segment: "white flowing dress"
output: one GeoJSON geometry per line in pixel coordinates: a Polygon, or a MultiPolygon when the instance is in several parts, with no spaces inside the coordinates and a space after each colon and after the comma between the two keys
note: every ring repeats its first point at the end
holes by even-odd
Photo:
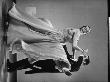
{"type": "Polygon", "coordinates": [[[71,67],[71,66],[67,58],[67,56],[64,50],[62,45],[66,43],[60,43],[63,42],[64,35],[56,30],[56,28],[55,30],[49,20],[42,18],[38,18],[28,15],[27,14],[22,12],[17,9],[15,5],[14,5],[12,9],[9,11],[9,15],[13,18],[17,20],[13,20],[15,21],[11,23],[10,22],[8,35],[9,39],[11,39],[20,38],[22,45],[23,50],[26,52],[28,52],[28,55],[32,58],[37,59],[35,60],[51,59],[55,59],[53,60],[60,59],[69,65],[68,66],[69,70],[71,67]],[[20,24],[20,20],[21,21],[30,25],[30,26],[36,28],[34,29],[39,29],[44,32],[45,32],[43,35],[42,33],[35,31],[37,32],[35,32],[31,30],[29,30],[25,24],[20,24]],[[37,42],[30,44],[29,44],[24,41],[25,40],[31,41],[33,40],[37,42]]]}

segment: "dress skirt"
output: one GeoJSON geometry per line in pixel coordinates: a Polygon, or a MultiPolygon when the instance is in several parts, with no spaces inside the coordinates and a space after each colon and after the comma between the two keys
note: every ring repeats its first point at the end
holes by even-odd
{"type": "Polygon", "coordinates": [[[8,37],[8,38],[11,43],[11,39],[15,39],[16,38],[20,39],[21,43],[21,46],[23,53],[27,54],[28,57],[38,60],[41,60],[50,59],[62,61],[62,63],[60,62],[61,64],[59,65],[64,65],[63,67],[69,68],[70,70],[71,66],[67,58],[67,56],[63,48],[62,43],[55,41],[57,42],[52,42],[48,41],[53,39],[48,36],[44,36],[40,34],[29,30],[25,24],[21,24],[17,21],[23,21],[21,22],[27,23],[35,28],[43,29],[48,31],[57,32],[53,30],[55,29],[53,28],[51,28],[51,27],[40,20],[40,21],[39,20],[38,18],[38,20],[33,18],[31,19],[33,20],[26,19],[27,17],[18,11],[16,10],[15,5],[11,10],[10,12],[9,10],[9,14],[13,19],[14,17],[14,21],[12,21],[12,24],[11,22],[9,26],[8,37]],[[25,40],[32,41],[30,40],[35,40],[36,42],[29,44],[25,42],[25,40]],[[41,22],[41,23],[38,24],[37,25],[38,21],[41,22]],[[15,21],[16,19],[16,23],[15,21]]]}

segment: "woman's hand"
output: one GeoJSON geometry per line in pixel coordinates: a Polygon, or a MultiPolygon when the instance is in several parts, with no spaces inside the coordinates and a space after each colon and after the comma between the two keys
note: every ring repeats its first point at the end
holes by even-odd
{"type": "Polygon", "coordinates": [[[83,49],[82,54],[85,55],[88,53],[88,49],[84,50],[83,48],[82,51],[83,49]]]}

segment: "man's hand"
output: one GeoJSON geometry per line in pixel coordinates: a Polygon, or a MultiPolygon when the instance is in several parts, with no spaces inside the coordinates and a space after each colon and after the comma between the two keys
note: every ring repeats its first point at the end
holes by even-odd
{"type": "Polygon", "coordinates": [[[88,49],[84,50],[83,48],[82,54],[85,55],[88,53],[88,49]]]}

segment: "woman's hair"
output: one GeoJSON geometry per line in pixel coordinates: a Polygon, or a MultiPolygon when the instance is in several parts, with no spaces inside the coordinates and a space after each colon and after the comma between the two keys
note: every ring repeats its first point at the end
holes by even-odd
{"type": "Polygon", "coordinates": [[[84,26],[83,26],[79,28],[81,32],[82,31],[84,33],[89,33],[91,29],[91,27],[86,25],[84,26]],[[86,32],[83,31],[84,28],[86,28],[86,32]]]}

